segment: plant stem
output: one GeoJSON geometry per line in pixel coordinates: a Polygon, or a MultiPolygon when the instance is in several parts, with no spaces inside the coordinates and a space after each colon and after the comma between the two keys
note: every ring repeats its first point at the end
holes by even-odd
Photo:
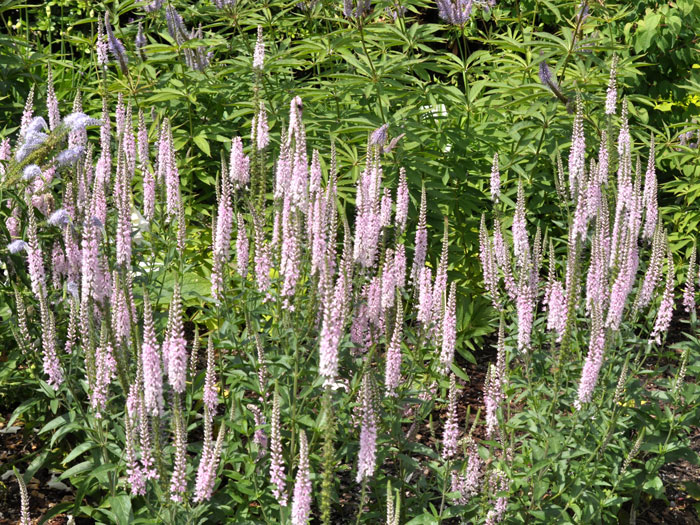
{"type": "Polygon", "coordinates": [[[382,105],[381,96],[381,91],[380,84],[374,64],[368,51],[366,45],[363,24],[362,20],[358,20],[358,26],[362,47],[371,69],[372,73],[372,81],[377,91],[377,101],[379,109],[381,115],[382,123],[386,123],[386,119],[384,113],[382,105]]]}

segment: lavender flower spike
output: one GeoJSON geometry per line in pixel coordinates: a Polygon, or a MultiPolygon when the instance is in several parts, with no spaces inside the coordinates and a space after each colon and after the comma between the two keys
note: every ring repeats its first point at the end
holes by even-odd
{"type": "Polygon", "coordinates": [[[22,251],[27,249],[28,245],[24,240],[16,239],[7,245],[8,251],[12,254],[16,254],[22,251]]]}
{"type": "MultiPolygon", "coordinates": [[[[30,154],[36,150],[47,140],[48,136],[46,133],[39,131],[31,131],[26,133],[24,140],[21,146],[15,153],[15,159],[18,163],[24,161],[30,154]]],[[[38,117],[43,122],[42,117],[38,117]]]]}
{"type": "Polygon", "coordinates": [[[541,82],[551,90],[555,96],[565,104],[568,104],[568,100],[566,96],[562,93],[560,88],[557,82],[553,77],[550,69],[548,65],[544,59],[540,62],[539,69],[539,75],[541,82]]]}
{"type": "Polygon", "coordinates": [[[80,112],[75,112],[68,115],[63,119],[62,124],[68,128],[72,131],[82,130],[89,126],[101,125],[101,122],[97,119],[90,117],[84,113],[80,112]]]}
{"type": "Polygon", "coordinates": [[[551,71],[546,61],[542,60],[539,66],[539,77],[542,83],[548,86],[552,86],[553,82],[551,71]]]}
{"type": "Polygon", "coordinates": [[[81,146],[77,146],[61,151],[56,157],[56,163],[58,167],[64,167],[71,166],[77,163],[84,152],[84,148],[81,146]]]}
{"type": "Polygon", "coordinates": [[[31,164],[24,167],[22,179],[25,181],[30,181],[41,175],[42,171],[40,167],[35,164],[31,164]]]}
{"type": "Polygon", "coordinates": [[[465,24],[469,21],[474,4],[474,0],[437,0],[437,5],[439,12],[439,16],[448,24],[461,26],[465,24]]]}
{"type": "Polygon", "coordinates": [[[107,34],[110,51],[119,63],[122,72],[125,76],[128,71],[128,58],[124,47],[120,40],[115,37],[109,22],[109,12],[107,11],[104,18],[105,28],[107,34]]]}
{"type": "Polygon", "coordinates": [[[21,136],[25,138],[32,133],[42,132],[48,130],[48,125],[43,117],[38,116],[33,118],[21,132],[21,136]]]}
{"type": "Polygon", "coordinates": [[[145,36],[143,32],[143,27],[142,22],[139,22],[137,35],[134,41],[134,43],[142,59],[145,59],[144,50],[143,48],[147,45],[147,41],[145,36]]]}
{"type": "Polygon", "coordinates": [[[386,143],[387,137],[388,124],[385,123],[380,127],[373,131],[370,137],[370,144],[380,147],[386,143]]]}
{"type": "Polygon", "coordinates": [[[61,227],[67,225],[70,221],[70,216],[65,209],[62,208],[55,211],[49,218],[47,222],[53,226],[61,227]]]}
{"type": "Polygon", "coordinates": [[[371,0],[344,0],[343,5],[343,11],[344,15],[348,18],[360,18],[369,12],[371,5],[371,0]]]}

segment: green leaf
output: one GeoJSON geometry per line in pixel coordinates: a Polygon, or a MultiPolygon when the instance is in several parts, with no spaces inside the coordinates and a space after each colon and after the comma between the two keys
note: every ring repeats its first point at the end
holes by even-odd
{"type": "Polygon", "coordinates": [[[50,442],[50,446],[53,447],[55,443],[59,441],[67,434],[75,430],[81,430],[84,426],[80,423],[76,422],[72,422],[60,427],[52,436],[50,442]]]}
{"type": "Polygon", "coordinates": [[[74,448],[62,462],[63,465],[66,465],[81,455],[85,452],[93,448],[98,445],[92,441],[88,441],[81,444],[74,448]]]}
{"type": "Polygon", "coordinates": [[[700,500],[700,484],[691,481],[687,481],[683,483],[685,491],[691,496],[696,499],[700,500]]]}
{"type": "Polygon", "coordinates": [[[421,515],[414,518],[404,525],[434,525],[439,523],[438,519],[434,516],[430,514],[425,513],[421,515]]]}
{"type": "Polygon", "coordinates": [[[134,518],[132,511],[131,498],[127,495],[119,495],[110,497],[108,501],[113,512],[118,519],[117,523],[120,525],[132,523],[134,518]]]}
{"type": "Polygon", "coordinates": [[[39,432],[40,435],[44,433],[59,427],[73,420],[72,414],[64,414],[55,418],[45,425],[39,432]]]}
{"type": "Polygon", "coordinates": [[[456,363],[453,362],[450,368],[453,373],[458,377],[463,380],[467,382],[471,382],[470,381],[469,375],[460,368],[458,367],[456,363]]]}
{"type": "Polygon", "coordinates": [[[69,510],[74,505],[69,502],[64,502],[56,505],[45,512],[39,521],[37,525],[41,525],[45,523],[53,517],[59,514],[69,510]]]}
{"type": "Polygon", "coordinates": [[[694,1],[692,0],[676,0],[676,4],[681,12],[685,15],[687,15],[691,13],[693,9],[694,5],[694,1]]]}
{"type": "Polygon", "coordinates": [[[655,477],[646,481],[641,489],[650,494],[655,498],[659,499],[663,497],[664,493],[664,486],[662,481],[659,476],[655,476],[655,477]]]}
{"type": "Polygon", "coordinates": [[[21,403],[14,411],[11,417],[5,426],[10,428],[20,415],[27,411],[41,401],[35,397],[31,397],[21,403]]]}
{"type": "Polygon", "coordinates": [[[58,480],[64,480],[91,470],[93,469],[94,465],[93,460],[87,460],[82,462],[75,465],[61,474],[58,480]]]}
{"type": "Polygon", "coordinates": [[[32,478],[37,471],[42,468],[44,464],[50,453],[49,449],[45,449],[33,460],[27,468],[23,475],[27,481],[32,478]]]}
{"type": "Polygon", "coordinates": [[[194,137],[193,140],[199,149],[208,156],[211,156],[210,146],[205,136],[201,134],[194,137]]]}

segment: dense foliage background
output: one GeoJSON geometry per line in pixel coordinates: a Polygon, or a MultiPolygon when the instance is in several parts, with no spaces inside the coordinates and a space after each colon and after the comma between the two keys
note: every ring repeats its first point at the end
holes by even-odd
{"type": "MultiPolygon", "coordinates": [[[[223,159],[229,159],[232,136],[248,137],[259,100],[264,101],[269,116],[272,154],[263,157],[267,174],[274,173],[281,138],[289,124],[289,104],[294,96],[301,96],[309,150],[318,149],[324,174],[329,173],[332,143],[337,155],[338,205],[347,218],[355,215],[355,187],[365,163],[369,133],[385,124],[395,147],[381,157],[387,187],[397,187],[400,167],[405,168],[410,192],[409,224],[417,224],[421,191],[424,186],[428,204],[428,259],[437,268],[447,224],[449,280],[457,285],[457,351],[461,365],[485,361],[484,348],[494,345],[498,314],[484,294],[479,256],[479,227],[482,215],[492,213],[489,182],[494,154],[499,154],[504,228],[511,226],[519,180],[524,184],[530,232],[540,228],[560,258],[566,253],[568,222],[557,205],[556,155],[566,158],[570,149],[576,96],[581,96],[589,157],[597,152],[602,131],[620,123],[603,115],[611,64],[616,55],[618,91],[627,100],[634,151],[646,163],[652,136],[655,142],[660,211],[672,253],[677,254],[676,279],[682,281],[700,223],[700,65],[696,27],[700,26],[700,3],[690,0],[665,3],[530,1],[500,2],[489,8],[476,4],[468,22],[460,27],[443,22],[433,1],[376,1],[366,17],[344,17],[341,1],[299,1],[159,3],[50,1],[38,7],[14,0],[0,4],[0,65],[0,137],[17,137],[26,99],[32,90],[36,108],[44,108],[50,75],[64,115],[78,97],[86,114],[98,117],[105,97],[112,113],[119,94],[147,114],[150,143],[157,141],[164,118],[171,122],[189,231],[181,284],[188,340],[198,332],[217,332],[217,348],[246,347],[242,356],[229,355],[235,376],[245,370],[246,353],[255,347],[239,330],[243,317],[221,321],[210,297],[212,226],[223,159]],[[128,67],[101,68],[96,57],[97,26],[107,11],[116,34],[126,47],[128,67]],[[251,64],[258,26],[266,41],[265,74],[259,84],[251,64]],[[176,9],[192,36],[178,42],[168,29],[165,5],[176,9]],[[559,89],[558,95],[541,81],[539,73],[546,62],[559,89]],[[185,56],[192,51],[205,58],[206,67],[189,68],[185,56]],[[140,30],[146,43],[137,43],[140,30]]],[[[71,425],[79,414],[58,412],[59,400],[25,402],[26,388],[38,389],[35,377],[22,373],[11,321],[16,316],[13,285],[7,278],[0,289],[0,340],[2,360],[0,403],[24,417],[24,432],[68,429],[52,436],[50,445],[28,460],[30,473],[49,466],[66,470],[68,450],[77,450],[80,431],[71,425]]],[[[666,412],[644,412],[640,407],[651,402],[640,382],[631,383],[629,394],[640,413],[619,422],[621,435],[634,439],[641,420],[660,420],[645,448],[654,457],[641,477],[619,481],[624,501],[610,491],[609,515],[630,513],[626,501],[641,502],[641,493],[663,498],[657,471],[669,452],[696,462],[689,447],[665,448],[673,431],[698,423],[697,392],[692,388],[676,408],[688,422],[666,412]]],[[[550,451],[544,441],[529,450],[530,472],[515,474],[511,490],[525,487],[515,513],[520,521],[560,519],[560,501],[541,509],[537,498],[579,488],[580,479],[565,480],[568,448],[554,442],[550,451]]],[[[475,509],[444,512],[431,487],[421,489],[403,510],[404,522],[429,523],[475,509]]],[[[164,250],[151,264],[152,280],[159,284],[157,323],[164,328],[176,278],[169,274],[172,253],[164,250]]],[[[259,519],[257,510],[246,504],[263,491],[246,483],[246,471],[236,471],[236,504],[217,502],[217,512],[243,511],[245,519],[259,519]]],[[[78,468],[63,479],[75,478],[78,491],[94,497],[94,506],[130,512],[113,492],[104,500],[92,478],[78,468]]],[[[677,354],[697,355],[697,340],[658,351],[656,374],[677,375],[677,354]]],[[[520,400],[530,391],[546,392],[549,360],[533,376],[523,375],[509,394],[520,400]]],[[[608,370],[604,407],[614,422],[618,416],[614,376],[620,372],[621,361],[608,370]]],[[[437,455],[418,443],[402,459],[399,469],[416,467],[410,453],[425,454],[439,471],[437,455]]],[[[630,452],[621,437],[602,471],[619,473],[618,459],[630,452]]],[[[603,519],[590,499],[576,509],[576,519],[603,519]]],[[[543,422],[538,408],[513,424],[521,431],[543,422]]],[[[384,501],[372,503],[364,519],[379,520],[384,501]]],[[[280,328],[268,342],[281,348],[289,334],[280,328]]],[[[291,350],[272,372],[282,378],[291,360],[291,350]]],[[[592,432],[577,419],[577,438],[584,444],[592,432]]],[[[12,191],[2,195],[1,215],[10,215],[12,191]]],[[[248,436],[255,428],[243,420],[234,430],[248,436]]],[[[242,412],[243,394],[225,401],[242,412]]],[[[449,381],[441,378],[439,399],[446,400],[449,381]]],[[[301,425],[318,431],[323,421],[303,420],[301,425]]],[[[644,337],[625,333],[629,344],[642,345],[644,337]]],[[[322,400],[309,391],[309,403],[320,411],[322,400]]],[[[193,387],[186,405],[199,409],[193,387]]],[[[604,440],[612,427],[601,424],[597,434],[604,440]]],[[[228,457],[248,454],[241,443],[228,457]]],[[[403,429],[397,424],[389,433],[397,441],[403,429]]],[[[350,390],[359,391],[361,377],[355,377],[350,390]]],[[[92,518],[109,520],[109,513],[93,513],[92,518]]],[[[347,445],[351,438],[341,432],[338,441],[347,445]]],[[[584,358],[583,341],[575,356],[584,358]]],[[[112,450],[116,463],[122,452],[112,450]]],[[[193,383],[203,383],[203,371],[193,383]]],[[[449,479],[446,467],[440,481],[449,479]]]]}

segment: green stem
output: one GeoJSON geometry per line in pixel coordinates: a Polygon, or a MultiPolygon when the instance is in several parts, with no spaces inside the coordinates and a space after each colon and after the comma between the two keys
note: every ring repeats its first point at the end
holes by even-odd
{"type": "Polygon", "coordinates": [[[361,495],[358,512],[355,524],[358,525],[361,523],[361,518],[363,514],[365,505],[367,501],[367,479],[363,478],[361,486],[361,495]]]}
{"type": "Polygon", "coordinates": [[[559,86],[563,81],[565,76],[566,68],[573,54],[574,49],[576,44],[577,38],[580,32],[584,17],[579,15],[583,14],[583,10],[587,7],[587,0],[583,0],[580,6],[579,11],[577,23],[576,23],[573,36],[563,64],[561,69],[560,76],[558,80],[559,86]]]}
{"type": "Polygon", "coordinates": [[[361,44],[371,69],[372,75],[372,81],[376,88],[377,92],[377,101],[381,117],[383,123],[386,123],[386,119],[384,113],[382,105],[381,96],[381,90],[378,76],[373,62],[366,46],[363,23],[363,21],[359,19],[358,23],[358,27],[360,34],[361,44]]]}

